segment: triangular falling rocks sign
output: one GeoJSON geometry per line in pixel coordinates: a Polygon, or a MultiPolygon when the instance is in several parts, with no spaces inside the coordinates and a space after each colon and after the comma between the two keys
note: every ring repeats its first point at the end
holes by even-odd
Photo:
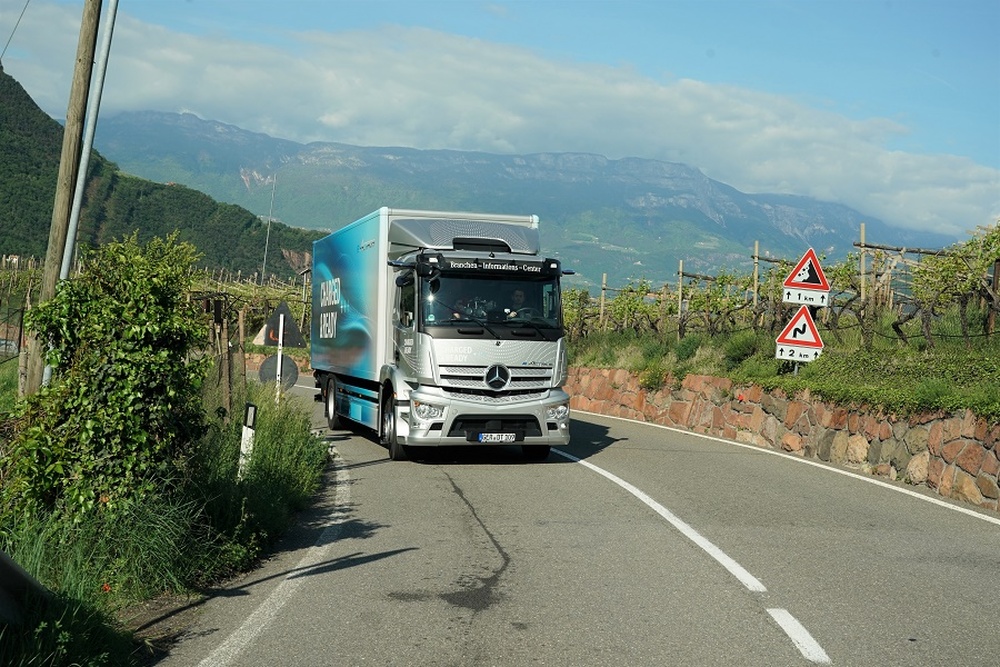
{"type": "Polygon", "coordinates": [[[810,289],[821,291],[830,291],[830,285],[821,267],[814,249],[809,248],[782,284],[788,288],[810,289]]]}

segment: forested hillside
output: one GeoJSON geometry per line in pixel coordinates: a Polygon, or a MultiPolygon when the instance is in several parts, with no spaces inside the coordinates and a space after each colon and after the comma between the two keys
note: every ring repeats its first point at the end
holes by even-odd
{"type": "MultiPolygon", "coordinates": [[[[249,275],[262,269],[265,242],[268,248],[267,271],[283,278],[292,277],[305,266],[305,254],[322,232],[303,230],[272,222],[268,241],[267,223],[240,206],[216,202],[207,195],[184,186],[156,183],[124,174],[115,165],[95,152],[92,156],[80,222],[79,245],[97,246],[138,231],[140,241],[178,231],[181,239],[193,243],[203,255],[200,265],[249,275]]],[[[42,111],[26,93],[20,84],[0,69],[0,242],[0,254],[45,257],[63,137],[62,126],[42,111]]]]}

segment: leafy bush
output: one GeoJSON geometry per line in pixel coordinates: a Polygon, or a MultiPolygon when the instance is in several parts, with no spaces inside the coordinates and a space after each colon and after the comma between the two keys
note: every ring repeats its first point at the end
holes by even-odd
{"type": "Polygon", "coordinates": [[[665,363],[660,359],[651,363],[640,372],[638,378],[639,386],[648,391],[657,391],[664,387],[668,371],[665,363]]]}
{"type": "Polygon", "coordinates": [[[754,331],[748,330],[735,333],[728,337],[723,344],[723,358],[725,367],[728,371],[737,368],[743,361],[752,357],[765,347],[762,343],[762,336],[754,331]]]}
{"type": "Polygon", "coordinates": [[[87,258],[81,277],[60,282],[55,297],[28,312],[26,322],[48,347],[47,361],[54,370],[52,381],[24,403],[22,428],[11,446],[11,479],[3,491],[4,505],[20,513],[61,508],[70,515],[85,513],[100,505],[109,511],[150,494],[175,481],[179,467],[202,431],[203,417],[199,394],[205,366],[191,356],[206,340],[206,327],[198,310],[185,298],[191,286],[191,269],[197,257],[194,248],[171,237],[139,247],[135,237],[102,247],[87,258]]]}
{"type": "Polygon", "coordinates": [[[12,359],[0,364],[0,412],[8,412],[13,410],[17,395],[18,374],[17,359],[12,359]]]}
{"type": "Polygon", "coordinates": [[[684,362],[693,358],[704,341],[702,335],[690,334],[681,339],[677,344],[675,351],[678,362],[684,362]]]}
{"type": "Polygon", "coordinates": [[[916,405],[922,406],[927,409],[939,409],[948,406],[948,399],[952,393],[951,388],[948,382],[940,378],[925,378],[914,387],[913,394],[914,401],[916,405]]]}

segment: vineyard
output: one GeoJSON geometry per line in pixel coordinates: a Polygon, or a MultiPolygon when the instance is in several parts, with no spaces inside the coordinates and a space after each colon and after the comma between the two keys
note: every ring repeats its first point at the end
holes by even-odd
{"type": "Polygon", "coordinates": [[[605,285],[596,297],[583,290],[568,290],[564,295],[564,309],[570,341],[569,357],[571,365],[626,369],[638,375],[641,386],[649,390],[678,386],[687,374],[726,376],[737,382],[795,393],[803,390],[835,403],[866,406],[869,411],[908,414],[970,409],[983,418],[1000,420],[1000,335],[995,335],[998,300],[1000,227],[980,228],[968,241],[942,250],[906,249],[860,242],[847,260],[823,267],[831,286],[828,303],[813,314],[824,348],[819,358],[804,365],[776,358],[776,339],[798,307],[784,303],[781,287],[796,261],[754,258],[756,271],[746,276],[723,272],[715,276],[695,276],[679,270],[677,282],[656,289],[644,282],[613,289],[605,285]]]}
{"type": "MultiPolygon", "coordinates": [[[[817,315],[825,339],[841,344],[858,338],[858,344],[869,348],[877,336],[930,349],[943,339],[959,337],[970,348],[976,338],[988,337],[994,332],[1000,301],[998,286],[1000,258],[1000,226],[979,229],[968,241],[942,250],[903,248],[857,242],[858,250],[843,261],[823,268],[832,288],[829,303],[817,315]]],[[[655,288],[646,281],[615,288],[604,285],[596,298],[584,290],[568,290],[564,296],[565,315],[570,336],[578,341],[596,332],[645,332],[682,339],[691,332],[715,336],[748,330],[768,332],[776,336],[795,310],[783,301],[783,282],[798,258],[776,259],[753,254],[754,273],[746,275],[724,272],[711,276],[685,273],[681,264],[676,283],[655,288]]]]}
{"type": "MultiPolygon", "coordinates": [[[[846,260],[822,266],[831,288],[827,305],[812,312],[825,347],[820,358],[799,372],[798,365],[775,359],[775,338],[798,308],[783,300],[783,283],[798,258],[773,258],[753,252],[753,272],[746,275],[723,271],[713,276],[686,273],[680,265],[675,283],[655,286],[643,281],[619,287],[603,285],[596,296],[583,289],[567,289],[563,295],[571,365],[617,366],[639,373],[644,385],[654,389],[689,373],[726,374],[767,386],[808,387],[833,400],[861,402],[886,410],[975,408],[982,416],[1000,415],[1000,345],[996,331],[1000,300],[1000,225],[979,228],[968,240],[944,249],[903,248],[865,242],[864,235],[846,260]]],[[[306,271],[298,281],[269,280],[201,270],[190,298],[203,304],[212,347],[207,353],[221,359],[227,351],[237,360],[277,306],[287,303],[302,333],[309,335],[310,287],[306,271]]],[[[22,316],[42,276],[37,262],[0,262],[0,364],[13,363],[23,340],[22,316]]],[[[218,363],[220,386],[231,386],[245,367],[218,363]]]]}
{"type": "MultiPolygon", "coordinates": [[[[262,284],[257,274],[245,277],[235,272],[198,269],[195,278],[196,289],[190,295],[191,300],[202,303],[209,329],[211,349],[205,352],[217,358],[227,349],[233,352],[245,351],[248,343],[278,305],[282,302],[288,303],[295,316],[298,325],[308,332],[309,287],[307,282],[283,281],[272,276],[262,284]]],[[[39,260],[12,258],[0,258],[0,366],[16,364],[26,340],[26,332],[23,324],[24,314],[33,302],[33,296],[41,288],[42,268],[39,260]]],[[[229,365],[217,363],[216,368],[228,373],[229,365]]],[[[228,386],[235,378],[227,377],[217,379],[228,386]]],[[[242,364],[238,364],[238,371],[246,373],[242,364]]]]}

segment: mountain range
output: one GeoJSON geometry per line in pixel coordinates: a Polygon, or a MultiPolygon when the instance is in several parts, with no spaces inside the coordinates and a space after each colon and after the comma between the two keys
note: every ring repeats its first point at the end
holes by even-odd
{"type": "Polygon", "coordinates": [[[543,248],[578,273],[570,282],[599,286],[604,273],[611,287],[645,279],[656,285],[676,279],[679,259],[687,272],[713,273],[722,269],[749,270],[755,240],[760,243],[761,254],[796,261],[810,246],[830,260],[842,259],[859,239],[860,223],[865,222],[868,242],[936,248],[956,242],[956,238],[893,228],[848,206],[782,194],[747,194],[712,179],[690,165],[637,158],[612,159],[587,153],[550,153],[507,155],[463,151],[361,146],[322,142],[302,144],[187,114],[147,111],[121,113],[99,121],[95,146],[124,170],[154,181],[180,183],[294,227],[331,231],[381,206],[538,214],[543,248]]]}
{"type": "MultiPolygon", "coordinates": [[[[578,272],[566,282],[576,286],[599,286],[604,274],[612,288],[643,279],[655,286],[676,280],[679,259],[687,272],[712,273],[722,270],[749,270],[754,242],[759,241],[762,254],[794,261],[810,246],[830,260],[843,258],[858,238],[860,222],[866,221],[869,242],[925,247],[946,246],[957,239],[892,228],[845,206],[802,197],[773,194],[746,194],[710,178],[688,165],[636,158],[611,159],[587,153],[546,153],[519,155],[393,147],[365,147],[336,143],[297,143],[186,114],[145,111],[124,113],[100,118],[80,223],[80,245],[97,245],[137,231],[142,239],[177,231],[204,253],[203,265],[251,275],[259,269],[266,249],[268,272],[291,277],[304,268],[313,240],[381,206],[538,214],[544,251],[578,272]]],[[[44,256],[62,140],[60,124],[40,110],[23,88],[0,69],[0,253],[44,256]]]]}
{"type": "MultiPolygon", "coordinates": [[[[192,243],[202,255],[199,265],[249,277],[264,271],[285,280],[297,278],[297,273],[307,266],[312,241],[322,236],[321,232],[292,227],[279,223],[269,224],[248,210],[231,203],[218,202],[202,192],[182,185],[159,183],[126,174],[95,150],[90,160],[76,238],[78,249],[97,246],[135,234],[140,242],[177,232],[180,240],[192,243]]],[[[42,111],[18,82],[5,73],[0,65],[0,254],[41,258],[46,255],[64,132],[60,124],[42,111]]]]}

